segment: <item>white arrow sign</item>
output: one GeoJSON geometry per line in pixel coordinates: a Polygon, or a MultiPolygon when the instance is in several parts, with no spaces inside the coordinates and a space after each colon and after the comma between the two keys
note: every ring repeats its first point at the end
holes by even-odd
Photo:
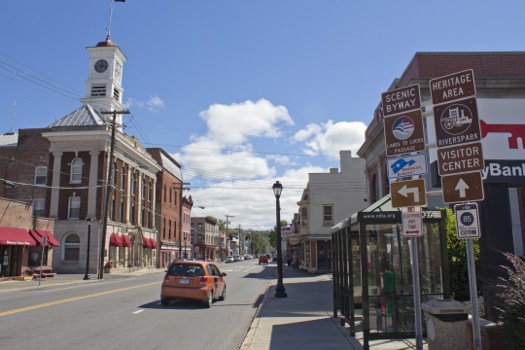
{"type": "Polygon", "coordinates": [[[461,198],[465,198],[466,196],[466,190],[470,188],[466,182],[461,178],[460,178],[455,188],[456,191],[459,191],[459,197],[461,198]]]}
{"type": "Polygon", "coordinates": [[[418,188],[416,187],[407,187],[407,185],[404,185],[400,190],[399,188],[398,193],[405,197],[408,197],[408,193],[412,193],[414,198],[414,202],[419,202],[419,195],[418,188]]]}

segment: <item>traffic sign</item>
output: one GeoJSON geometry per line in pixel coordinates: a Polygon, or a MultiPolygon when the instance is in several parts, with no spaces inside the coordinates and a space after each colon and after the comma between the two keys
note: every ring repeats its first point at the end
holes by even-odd
{"type": "Polygon", "coordinates": [[[438,104],[473,96],[476,95],[474,74],[472,69],[464,71],[430,80],[429,84],[431,92],[433,104],[438,104]]]}
{"type": "Polygon", "coordinates": [[[479,171],[466,173],[442,176],[441,181],[442,181],[443,201],[446,203],[451,203],[473,201],[479,201],[484,199],[483,184],[481,174],[479,171]]]}
{"type": "Polygon", "coordinates": [[[382,104],[384,116],[389,116],[403,113],[409,111],[419,109],[421,108],[419,84],[409,86],[392,90],[382,93],[382,104]]]}
{"type": "Polygon", "coordinates": [[[438,148],[452,146],[460,144],[469,143],[481,140],[480,126],[476,101],[475,97],[433,107],[434,115],[434,120],[436,135],[436,143],[438,148]]]}
{"type": "Polygon", "coordinates": [[[416,179],[412,180],[393,182],[390,185],[390,189],[392,202],[391,203],[394,208],[426,205],[426,200],[425,183],[424,179],[416,179]]]}
{"type": "Polygon", "coordinates": [[[479,220],[478,213],[478,207],[476,203],[470,203],[466,204],[458,204],[454,206],[454,209],[456,217],[456,227],[457,235],[458,239],[463,239],[480,238],[479,220]]]}
{"type": "Polygon", "coordinates": [[[383,118],[386,147],[386,151],[387,157],[394,156],[398,156],[404,154],[421,151],[425,149],[425,145],[423,119],[421,110],[414,111],[391,117],[383,118]]]}
{"type": "Polygon", "coordinates": [[[482,151],[482,147],[480,142],[479,142],[457,146],[437,149],[438,165],[438,171],[440,175],[444,175],[460,173],[464,172],[477,171],[484,169],[484,163],[482,151]]]}
{"type": "Polygon", "coordinates": [[[393,179],[403,177],[408,177],[418,175],[423,175],[427,173],[427,159],[426,154],[418,154],[393,158],[387,159],[388,175],[389,179],[393,179]]]}
{"type": "Polygon", "coordinates": [[[403,237],[415,237],[422,236],[423,232],[422,217],[422,206],[410,206],[408,207],[402,207],[402,233],[403,237]]]}

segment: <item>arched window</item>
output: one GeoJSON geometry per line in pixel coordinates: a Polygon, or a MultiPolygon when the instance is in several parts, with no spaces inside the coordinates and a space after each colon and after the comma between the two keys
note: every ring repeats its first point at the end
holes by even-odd
{"type": "Polygon", "coordinates": [[[69,234],[65,239],[63,246],[64,248],[64,260],[67,261],[77,261],[79,260],[80,244],[80,239],[78,235],[76,234],[69,234]]]}
{"type": "Polygon", "coordinates": [[[82,179],[83,166],[83,162],[81,158],[76,158],[71,162],[70,179],[70,183],[81,183],[82,179]]]}

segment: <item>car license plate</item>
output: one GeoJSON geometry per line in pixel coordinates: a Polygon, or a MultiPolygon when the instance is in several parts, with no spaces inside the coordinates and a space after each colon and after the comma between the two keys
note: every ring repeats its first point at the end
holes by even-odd
{"type": "Polygon", "coordinates": [[[185,279],[182,279],[178,282],[181,284],[189,284],[189,280],[185,279]]]}

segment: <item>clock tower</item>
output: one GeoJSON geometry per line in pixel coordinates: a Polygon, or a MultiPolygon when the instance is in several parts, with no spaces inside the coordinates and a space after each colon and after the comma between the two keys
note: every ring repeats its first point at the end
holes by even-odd
{"type": "MultiPolygon", "coordinates": [[[[97,111],[111,111],[115,110],[120,111],[124,109],[122,102],[123,89],[122,86],[122,78],[123,64],[126,60],[126,57],[117,45],[110,40],[108,35],[106,40],[98,43],[95,47],[86,47],[89,54],[88,78],[85,82],[85,97],[81,99],[81,103],[88,104],[97,111]]],[[[120,114],[117,117],[117,124],[122,126],[120,114]]]]}

